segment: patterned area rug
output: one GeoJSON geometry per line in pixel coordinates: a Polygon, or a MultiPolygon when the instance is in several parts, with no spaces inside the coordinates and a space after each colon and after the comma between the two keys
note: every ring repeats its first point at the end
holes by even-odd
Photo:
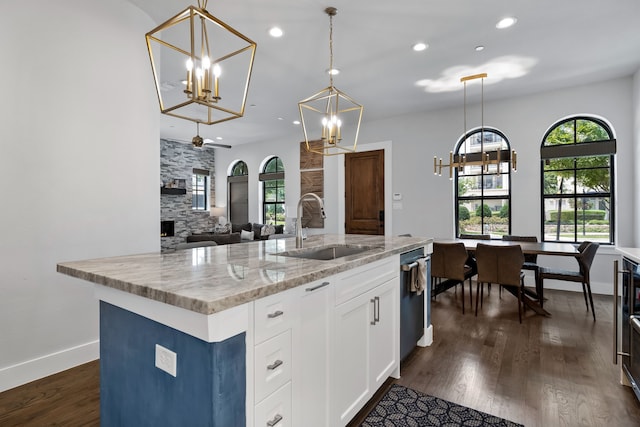
{"type": "Polygon", "coordinates": [[[523,427],[522,425],[469,408],[398,385],[394,384],[387,392],[369,414],[361,426],[366,427],[411,427],[436,426],[449,427],[464,426],[483,427],[487,426],[512,427],[523,427]]]}

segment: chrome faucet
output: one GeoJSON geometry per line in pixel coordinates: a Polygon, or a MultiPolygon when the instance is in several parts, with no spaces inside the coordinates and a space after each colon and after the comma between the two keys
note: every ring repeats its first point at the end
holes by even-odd
{"type": "Polygon", "coordinates": [[[302,215],[302,202],[308,197],[316,198],[315,199],[318,203],[320,208],[320,212],[323,219],[326,218],[323,201],[319,196],[313,193],[304,193],[300,198],[297,204],[297,209],[296,230],[296,248],[302,248],[303,246],[302,227],[301,223],[302,215]]]}

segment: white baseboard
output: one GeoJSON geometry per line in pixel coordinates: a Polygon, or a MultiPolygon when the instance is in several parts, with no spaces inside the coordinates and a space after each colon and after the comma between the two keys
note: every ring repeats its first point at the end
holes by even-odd
{"type": "MultiPolygon", "coordinates": [[[[553,280],[544,280],[544,289],[550,289],[568,291],[578,292],[582,293],[582,285],[577,282],[569,282],[553,280]]],[[[591,288],[592,294],[613,295],[613,285],[610,283],[594,282],[593,280],[591,283],[591,288]]]]}
{"type": "Polygon", "coordinates": [[[430,325],[428,327],[424,329],[424,333],[420,340],[418,341],[417,345],[423,347],[430,346],[433,342],[433,327],[434,326],[430,325]]]}
{"type": "Polygon", "coordinates": [[[99,339],[91,342],[57,352],[0,369],[0,392],[19,386],[74,367],[97,359],[99,358],[99,339]]]}

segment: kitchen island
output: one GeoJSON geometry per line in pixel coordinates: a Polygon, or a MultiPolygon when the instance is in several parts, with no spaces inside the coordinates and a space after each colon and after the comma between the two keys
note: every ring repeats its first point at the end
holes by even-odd
{"type": "MultiPolygon", "coordinates": [[[[399,376],[399,254],[425,246],[430,253],[430,238],[341,235],[309,236],[302,251],[297,249],[293,238],[158,253],[59,263],[58,272],[95,283],[100,306],[101,424],[105,425],[196,425],[219,426],[265,425],[318,425],[345,425],[389,376],[399,376]],[[350,248],[345,255],[334,259],[313,259],[315,248],[350,248]]],[[[425,334],[419,345],[430,345],[430,325],[425,325],[425,334]]]]}

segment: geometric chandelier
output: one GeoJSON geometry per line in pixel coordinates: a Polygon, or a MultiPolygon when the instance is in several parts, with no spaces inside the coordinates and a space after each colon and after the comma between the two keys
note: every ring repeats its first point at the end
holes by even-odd
{"type": "Polygon", "coordinates": [[[145,35],[161,111],[164,114],[204,124],[215,124],[243,116],[256,48],[256,43],[206,11],[207,0],[198,0],[198,6],[191,6],[152,30],[145,35]]]}
{"type": "Polygon", "coordinates": [[[363,111],[363,107],[343,92],[333,86],[333,75],[337,73],[333,66],[333,16],[337,14],[337,9],[333,7],[326,7],[325,12],[329,17],[330,24],[329,41],[330,58],[329,63],[329,86],[315,94],[303,100],[298,103],[301,120],[306,146],[306,150],[312,152],[326,156],[331,156],[356,151],[358,135],[363,111]],[[321,146],[315,145],[314,141],[322,142],[321,146]]]}
{"type": "Polygon", "coordinates": [[[434,174],[441,176],[443,168],[449,168],[449,178],[453,180],[453,171],[456,170],[460,172],[464,171],[466,167],[476,167],[484,174],[489,174],[492,168],[497,175],[501,170],[501,165],[505,164],[508,165],[515,171],[517,170],[517,154],[515,150],[511,150],[500,148],[486,148],[485,143],[484,112],[484,80],[487,76],[486,72],[479,74],[462,77],[460,80],[464,85],[464,133],[465,143],[468,143],[470,131],[467,130],[467,82],[481,78],[481,122],[479,136],[479,146],[476,151],[465,149],[462,154],[449,153],[449,164],[444,164],[442,158],[439,159],[434,155],[434,174]]]}

